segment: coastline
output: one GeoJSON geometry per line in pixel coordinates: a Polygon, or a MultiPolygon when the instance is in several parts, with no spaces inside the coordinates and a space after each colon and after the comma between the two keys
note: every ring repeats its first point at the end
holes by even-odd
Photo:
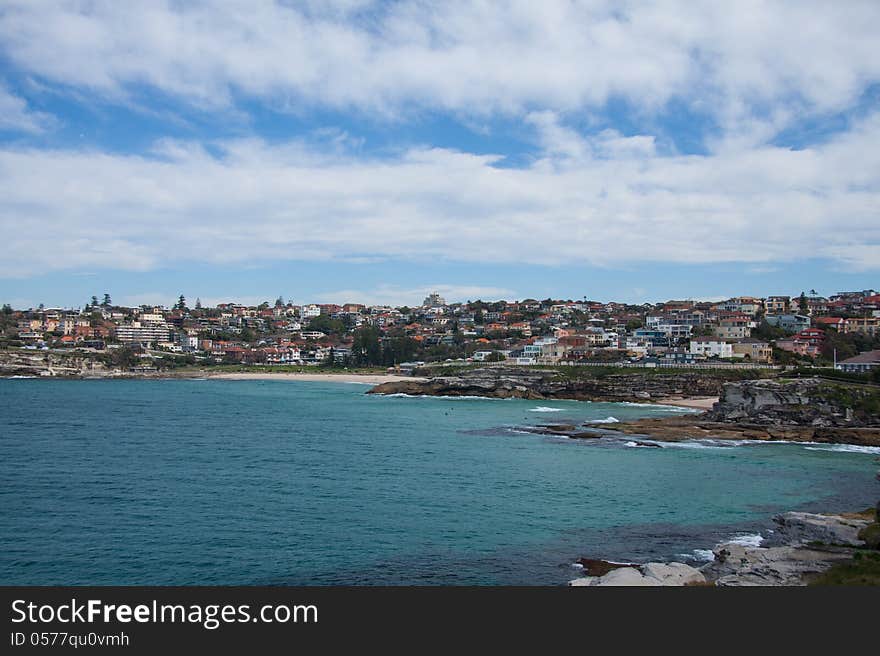
{"type": "Polygon", "coordinates": [[[710,410],[719,400],[719,396],[712,396],[710,397],[694,397],[690,398],[676,397],[662,398],[652,402],[660,405],[667,405],[687,408],[701,410],[710,410]]]}
{"type": "Polygon", "coordinates": [[[358,383],[374,385],[407,380],[420,381],[424,379],[396,374],[366,374],[344,373],[316,373],[280,372],[276,373],[266,372],[228,372],[214,373],[206,372],[198,376],[212,379],[231,380],[293,380],[315,382],[329,382],[358,383]]]}
{"type": "Polygon", "coordinates": [[[741,536],[718,544],[711,550],[712,560],[701,565],[676,561],[639,563],[613,561],[582,557],[575,562],[585,575],[569,581],[571,587],[641,586],[793,586],[841,584],[877,585],[877,574],[880,507],[878,502],[877,507],[855,512],[821,513],[790,511],[772,517],[774,528],[763,530],[758,534],[741,536]]]}

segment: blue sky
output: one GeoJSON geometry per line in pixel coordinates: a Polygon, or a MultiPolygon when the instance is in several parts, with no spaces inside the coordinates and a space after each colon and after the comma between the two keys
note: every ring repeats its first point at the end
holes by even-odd
{"type": "Polygon", "coordinates": [[[747,3],[730,12],[718,3],[512,2],[508,3],[336,2],[11,2],[0,8],[0,285],[0,301],[15,305],[79,305],[108,291],[117,303],[172,303],[179,293],[208,302],[274,300],[413,304],[434,288],[454,300],[534,297],[591,298],[632,302],[849,289],[880,286],[880,45],[871,27],[880,20],[880,5],[853,1],[845,9],[803,2],[747,3]]]}

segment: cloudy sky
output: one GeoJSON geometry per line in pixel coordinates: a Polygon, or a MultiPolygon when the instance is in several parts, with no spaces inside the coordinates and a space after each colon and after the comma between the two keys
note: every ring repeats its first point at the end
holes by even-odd
{"type": "Polygon", "coordinates": [[[843,2],[551,1],[495,2],[342,0],[183,2],[3,0],[0,13],[0,300],[17,306],[81,304],[108,291],[117,303],[171,302],[179,293],[208,302],[272,300],[413,303],[435,288],[453,300],[536,297],[655,300],[880,287],[880,2],[843,2]]]}

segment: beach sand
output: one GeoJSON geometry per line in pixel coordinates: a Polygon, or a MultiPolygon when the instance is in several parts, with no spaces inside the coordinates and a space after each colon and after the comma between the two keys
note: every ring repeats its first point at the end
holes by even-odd
{"type": "Polygon", "coordinates": [[[214,379],[237,380],[288,380],[318,382],[360,383],[374,385],[383,383],[403,380],[416,381],[424,379],[392,374],[309,373],[274,373],[270,372],[262,373],[231,373],[224,373],[209,374],[205,376],[214,379]]]}
{"type": "Polygon", "coordinates": [[[702,410],[710,410],[719,399],[718,397],[696,397],[694,398],[669,398],[659,399],[656,403],[702,410]]]}

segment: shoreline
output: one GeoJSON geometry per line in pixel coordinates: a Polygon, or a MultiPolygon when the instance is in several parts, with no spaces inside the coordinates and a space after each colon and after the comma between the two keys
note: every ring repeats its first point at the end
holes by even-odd
{"type": "Polygon", "coordinates": [[[702,564],[676,561],[639,563],[614,561],[584,557],[577,559],[583,575],[568,582],[573,587],[638,586],[801,586],[815,584],[841,584],[876,585],[877,577],[872,561],[879,561],[877,538],[880,507],[879,502],[876,507],[857,512],[817,513],[798,511],[783,512],[772,517],[773,528],[761,529],[757,534],[740,536],[718,543],[711,549],[712,559],[702,564]]]}
{"type": "Polygon", "coordinates": [[[719,400],[719,396],[713,396],[709,397],[671,397],[658,399],[650,403],[652,404],[674,406],[700,410],[710,410],[719,400]]]}
{"type": "Polygon", "coordinates": [[[344,373],[316,373],[280,372],[275,373],[267,372],[224,372],[216,373],[206,372],[202,374],[198,374],[191,377],[227,380],[293,380],[313,382],[329,382],[358,383],[374,385],[405,380],[412,380],[419,381],[424,379],[397,374],[366,374],[344,373]]]}

